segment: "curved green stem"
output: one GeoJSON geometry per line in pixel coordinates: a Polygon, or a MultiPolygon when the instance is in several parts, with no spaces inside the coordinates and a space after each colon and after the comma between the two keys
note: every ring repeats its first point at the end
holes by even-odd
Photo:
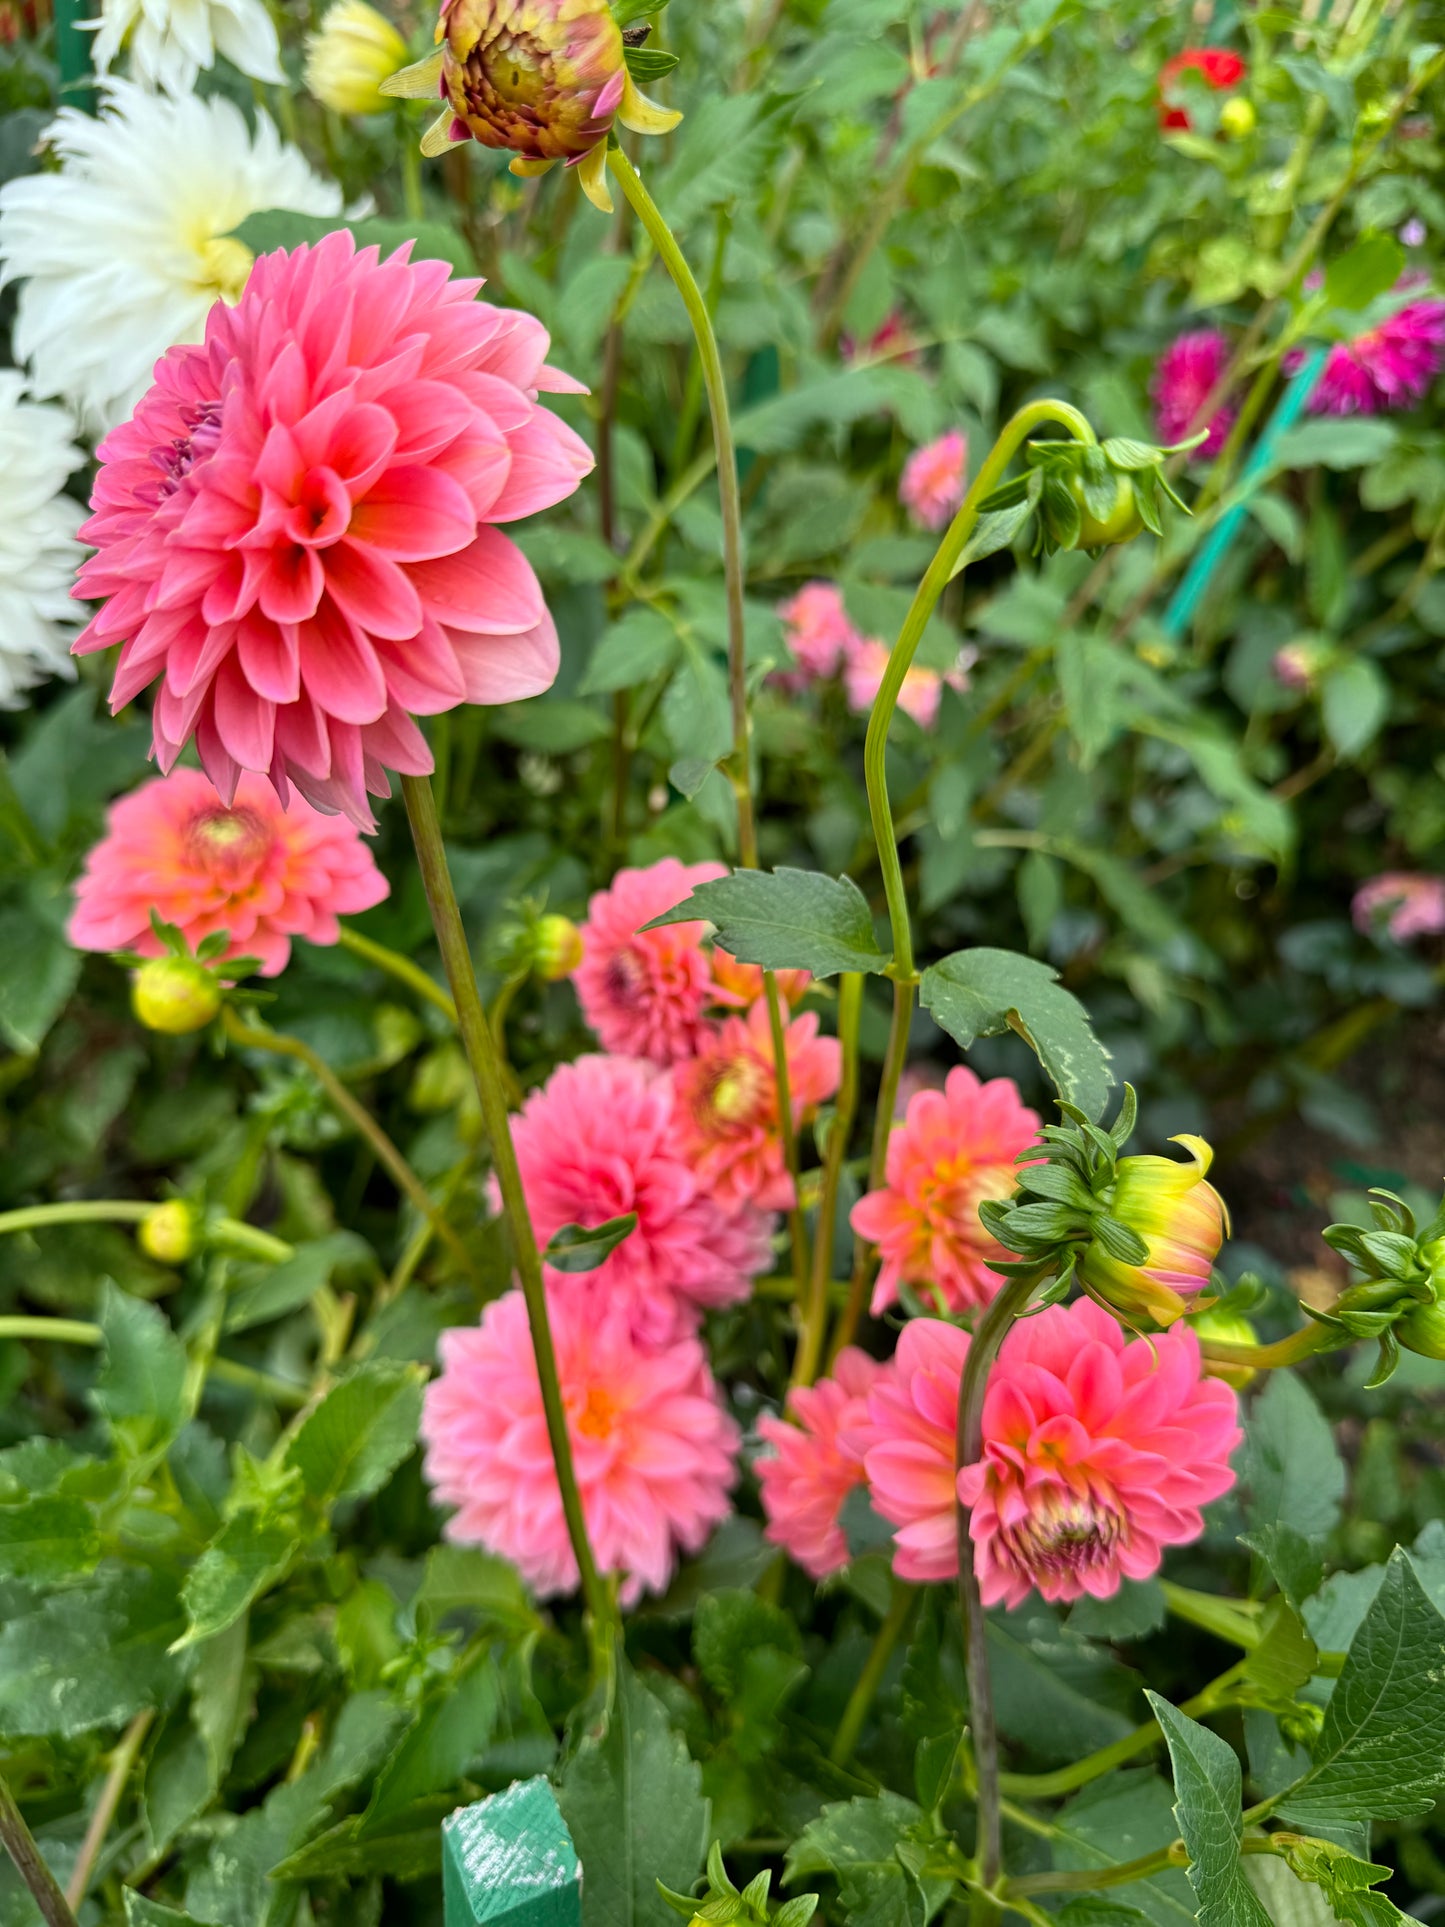
{"type": "Polygon", "coordinates": [[[440,1011],[455,1025],[457,1021],[456,1005],[443,987],[411,959],[343,924],[339,931],[339,943],[341,947],[386,972],[410,988],[440,1011]]]}
{"type": "Polygon", "coordinates": [[[840,1087],[826,1142],[813,1248],[811,1279],[791,1381],[793,1388],[812,1385],[821,1359],[831,1293],[837,1199],[858,1098],[858,1039],[861,1014],[863,978],[859,973],[844,972],[839,979],[838,1032],[842,1054],[840,1087]]]}
{"type": "Polygon", "coordinates": [[[137,1223],[144,1221],[155,1208],[153,1204],[132,1200],[85,1200],[20,1208],[0,1214],[0,1234],[15,1233],[65,1224],[106,1222],[137,1223]]]}
{"type": "Polygon", "coordinates": [[[1167,1580],[1160,1581],[1167,1609],[1172,1615],[1246,1651],[1252,1650],[1259,1642],[1260,1632],[1258,1621],[1263,1609],[1260,1602],[1229,1599],[1183,1587],[1167,1580]]]}
{"type": "Polygon", "coordinates": [[[402,787],[412,834],[444,965],[457,1009],[459,1030],[475,1083],[527,1311],[547,1429],[564,1514],[585,1602],[600,1649],[617,1616],[613,1598],[597,1569],[590,1545],[573,1459],[550,1324],[541,1259],[529,1214],[510,1129],[499,1054],[481,999],[447,862],[432,788],[426,777],[402,776],[402,787]]]}
{"type": "Polygon", "coordinates": [[[1266,1346],[1210,1340],[1201,1340],[1201,1352],[1206,1361],[1247,1366],[1263,1370],[1275,1369],[1299,1363],[1311,1356],[1357,1342],[1351,1334],[1342,1334],[1325,1325],[1311,1323],[1286,1338],[1266,1346]]]}
{"type": "Polygon", "coordinates": [[[77,1910],[84,1901],[94,1869],[137,1755],[155,1715],[153,1708],[146,1707],[133,1718],[111,1756],[107,1775],[65,1890],[66,1901],[77,1910]]]}
{"type": "Polygon", "coordinates": [[[809,1291],[808,1241],[801,1203],[799,1150],[792,1106],[786,1042],[786,1024],[781,997],[774,973],[766,970],[763,975],[765,997],[768,1009],[778,1111],[778,1125],[786,1168],[793,1187],[793,1204],[788,1213],[795,1299],[801,1310],[809,1291]]]}
{"type": "Polygon", "coordinates": [[[916,1589],[895,1579],[890,1603],[847,1703],[829,1754],[833,1766],[844,1766],[851,1757],[866,1718],[895,1647],[905,1629],[920,1596],[916,1589]]]}
{"type": "Polygon", "coordinates": [[[89,1322],[49,1317],[42,1315],[13,1314],[0,1317],[0,1340],[37,1340],[97,1347],[104,1341],[100,1325],[89,1322]]]}

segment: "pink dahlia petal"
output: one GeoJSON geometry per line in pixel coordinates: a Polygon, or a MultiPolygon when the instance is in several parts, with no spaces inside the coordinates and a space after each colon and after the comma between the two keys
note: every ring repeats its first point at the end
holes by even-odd
{"type": "Polygon", "coordinates": [[[837,1519],[843,1500],[864,1478],[863,1460],[848,1446],[843,1432],[866,1417],[866,1394],[884,1368],[855,1347],[847,1347],[838,1355],[833,1376],[792,1394],[789,1403],[791,1422],[769,1416],[759,1421],[758,1432],[774,1453],[757,1461],[756,1468],[767,1525],[765,1537],[781,1547],[815,1579],[822,1579],[848,1562],[847,1542],[837,1519]]]}
{"type": "Polygon", "coordinates": [[[927,530],[941,530],[951,519],[962,502],[966,491],[968,446],[965,436],[959,430],[950,430],[934,441],[915,451],[905,465],[899,485],[899,500],[917,523],[927,530]]]}
{"type": "Polygon", "coordinates": [[[693,921],[648,931],[643,926],[688,898],[695,886],[727,874],[720,864],[687,865],[668,857],[644,869],[624,869],[615,876],[610,887],[592,897],[587,921],[581,926],[583,959],[572,976],[584,1017],[607,1051],[648,1058],[663,1065],[692,1055],[711,1028],[705,1011],[710,1000],[711,969],[703,943],[707,925],[693,921]]]}
{"type": "Polygon", "coordinates": [[[1202,410],[1228,364],[1230,352],[1227,337],[1217,329],[1203,329],[1180,335],[1161,355],[1155,369],[1152,386],[1158,439],[1166,445],[1180,442],[1202,429],[1208,429],[1207,439],[1194,452],[1198,458],[1212,457],[1222,448],[1238,411],[1235,404],[1226,400],[1207,416],[1202,410]]]}

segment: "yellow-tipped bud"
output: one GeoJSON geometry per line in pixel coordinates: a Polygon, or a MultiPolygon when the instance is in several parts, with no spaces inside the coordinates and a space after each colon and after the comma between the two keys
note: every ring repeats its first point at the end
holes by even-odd
{"type": "Polygon", "coordinates": [[[181,1035],[206,1027],[220,1012],[222,995],[218,981],[203,965],[189,958],[170,956],[146,961],[133,975],[131,1005],[138,1020],[148,1029],[166,1034],[181,1035]]]}
{"type": "Polygon", "coordinates": [[[323,17],[318,31],[306,37],[305,87],[322,105],[342,115],[374,114],[386,105],[381,90],[384,83],[405,66],[408,47],[393,24],[364,0],[335,0],[323,17]]]}
{"type": "Polygon", "coordinates": [[[555,913],[542,916],[535,925],[533,958],[535,974],[545,982],[558,981],[570,975],[582,961],[583,947],[580,931],[570,919],[555,913]]]}
{"type": "Polygon", "coordinates": [[[137,1235],[138,1244],[145,1255],[159,1263],[170,1266],[179,1266],[192,1256],[197,1246],[198,1219],[191,1207],[181,1200],[171,1200],[153,1208],[140,1225],[137,1235]]]}
{"type": "Polygon", "coordinates": [[[1257,123],[1256,111],[1251,100],[1241,95],[1235,95],[1226,101],[1220,111],[1219,122],[1220,130],[1227,139],[1234,141],[1246,139],[1254,130],[1257,123]]]}

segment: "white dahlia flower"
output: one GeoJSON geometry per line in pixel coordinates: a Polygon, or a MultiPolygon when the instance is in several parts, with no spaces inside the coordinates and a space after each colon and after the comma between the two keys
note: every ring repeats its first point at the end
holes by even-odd
{"type": "Polygon", "coordinates": [[[73,424],[66,410],[26,398],[21,374],[0,369],[0,707],[14,707],[22,692],[52,673],[74,674],[68,648],[85,615],[69,594],[77,567],[87,552],[75,538],[85,510],[62,492],[68,476],[86,461],[72,440],[73,424]]]}
{"type": "Polygon", "coordinates": [[[62,169],[29,175],[0,186],[0,282],[21,281],[13,341],[14,355],[29,366],[33,392],[70,399],[89,428],[103,430],[125,419],[151,379],[154,362],[176,342],[201,340],[207,314],[216,299],[237,300],[253,257],[232,232],[252,213],[275,208],[328,216],[340,213],[340,189],[316,175],[298,150],[283,144],[272,122],[258,112],[254,137],[237,107],[221,97],[174,99],[112,80],[99,117],[63,108],[47,132],[62,169]]]}
{"type": "Polygon", "coordinates": [[[210,69],[218,52],[245,75],[276,84],[284,80],[276,29],[262,0],[102,0],[99,20],[85,23],[97,29],[93,56],[98,72],[107,73],[125,46],[128,50],[131,76],[145,86],[179,95],[191,92],[200,69],[210,69]]]}

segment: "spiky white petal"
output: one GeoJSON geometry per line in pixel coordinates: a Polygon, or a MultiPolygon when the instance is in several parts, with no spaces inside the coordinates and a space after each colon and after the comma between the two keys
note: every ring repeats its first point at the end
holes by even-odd
{"type": "Polygon", "coordinates": [[[249,77],[274,83],[283,82],[277,33],[263,0],[102,0],[99,20],[84,23],[97,29],[94,53],[96,69],[106,74],[126,46],[133,78],[148,88],[181,95],[191,92],[199,70],[211,68],[218,52],[249,77]]]}
{"type": "Polygon", "coordinates": [[[84,613],[69,595],[76,568],[86,552],[75,538],[84,513],[82,506],[62,492],[68,475],[84,464],[85,456],[73,443],[74,424],[64,409],[28,399],[18,371],[0,370],[0,707],[15,707],[25,690],[52,674],[74,675],[68,649],[84,613]]]}

